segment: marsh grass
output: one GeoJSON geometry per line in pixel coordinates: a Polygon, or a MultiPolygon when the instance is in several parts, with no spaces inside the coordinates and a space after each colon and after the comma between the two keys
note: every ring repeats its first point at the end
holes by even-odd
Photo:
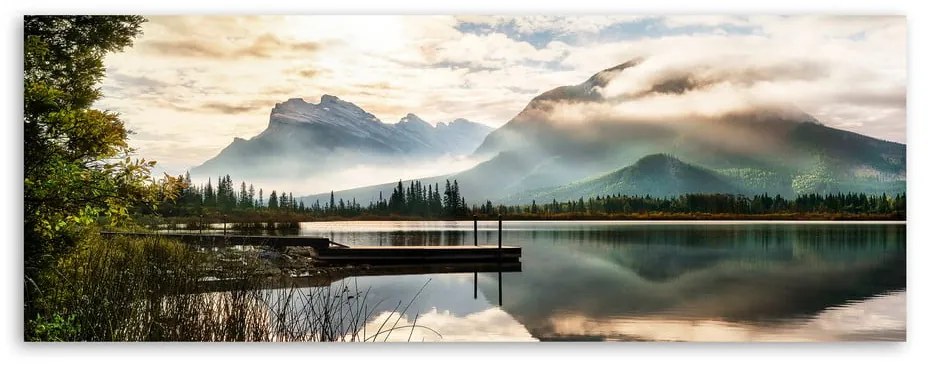
{"type": "MultiPolygon", "coordinates": [[[[172,240],[156,237],[103,237],[92,233],[86,237],[78,248],[43,276],[41,306],[44,314],[26,324],[26,339],[36,341],[254,341],[343,341],[354,342],[384,340],[394,330],[404,329],[389,314],[375,334],[367,332],[366,325],[385,302],[369,302],[369,290],[361,291],[354,280],[345,280],[334,286],[301,288],[293,285],[273,288],[266,279],[257,276],[253,267],[247,263],[238,268],[225,271],[223,289],[212,291],[204,289],[205,281],[214,278],[210,254],[172,240]]],[[[415,295],[402,311],[400,302],[391,312],[399,317],[405,315],[415,295]]]]}
{"type": "Polygon", "coordinates": [[[200,220],[189,220],[185,222],[176,222],[176,220],[166,220],[163,222],[154,222],[146,229],[142,229],[143,231],[160,230],[179,230],[194,231],[215,232],[223,230],[241,233],[274,232],[294,232],[300,230],[300,223],[296,221],[272,222],[224,222],[213,223],[200,220]]]}
{"type": "Polygon", "coordinates": [[[296,231],[300,229],[300,222],[243,222],[241,223],[232,223],[228,224],[231,230],[248,232],[251,231],[296,231]]]}

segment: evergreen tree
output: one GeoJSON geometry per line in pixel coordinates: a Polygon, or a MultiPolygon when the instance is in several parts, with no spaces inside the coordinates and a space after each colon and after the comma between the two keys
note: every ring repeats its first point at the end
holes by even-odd
{"type": "Polygon", "coordinates": [[[250,184],[248,189],[247,202],[248,208],[252,208],[256,206],[255,193],[254,185],[250,184]]]}
{"type": "Polygon", "coordinates": [[[273,190],[269,196],[268,204],[268,208],[271,209],[278,209],[279,207],[279,203],[277,194],[275,190],[273,190]]]}
{"type": "Polygon", "coordinates": [[[247,204],[249,203],[247,187],[246,188],[246,184],[243,180],[241,183],[239,195],[237,203],[238,208],[247,208],[247,204]]]}

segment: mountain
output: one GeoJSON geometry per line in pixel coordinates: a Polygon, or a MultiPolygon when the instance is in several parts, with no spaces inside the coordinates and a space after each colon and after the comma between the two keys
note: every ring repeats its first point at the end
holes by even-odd
{"type": "MultiPolygon", "coordinates": [[[[581,84],[558,87],[538,95],[508,122],[488,135],[473,154],[481,163],[470,169],[449,175],[420,179],[425,183],[443,182],[447,179],[457,179],[466,200],[473,202],[525,199],[526,195],[546,192],[585,179],[594,179],[622,174],[629,179],[638,171],[649,169],[653,154],[663,153],[685,160],[686,173],[711,173],[723,180],[700,186],[699,182],[688,182],[687,191],[712,192],[725,184],[749,194],[766,192],[791,197],[799,193],[824,192],[904,192],[906,176],[906,147],[902,144],[878,139],[828,126],[796,107],[761,104],[704,113],[700,104],[690,111],[670,105],[657,108],[649,103],[697,96],[709,105],[720,103],[696,94],[717,82],[701,80],[705,75],[702,70],[683,71],[667,76],[659,76],[641,89],[612,94],[613,86],[637,83],[638,71],[645,59],[635,59],[595,74],[581,84]],[[636,163],[646,156],[646,163],[636,163]]],[[[395,182],[338,192],[335,196],[354,197],[360,200],[376,199],[379,191],[389,194],[395,182]]],[[[632,187],[622,186],[606,189],[629,193],[648,189],[645,184],[656,179],[646,179],[632,187]]],[[[599,188],[572,188],[572,195],[596,196],[599,188]]],[[[676,188],[653,188],[656,193],[675,193],[676,188]]]]}
{"type": "Polygon", "coordinates": [[[903,190],[906,169],[905,146],[826,126],[810,115],[794,107],[760,105],[711,115],[663,112],[646,104],[646,98],[670,99],[691,94],[700,87],[701,70],[660,78],[642,90],[616,96],[604,95],[612,83],[623,83],[626,72],[635,72],[644,59],[636,59],[598,73],[579,85],[559,87],[537,96],[517,116],[489,135],[475,153],[494,161],[494,154],[511,152],[546,165],[534,167],[520,184],[511,184],[512,188],[528,190],[561,185],[578,179],[605,173],[630,165],[640,158],[654,153],[667,153],[732,177],[750,191],[777,193],[787,196],[800,192],[855,191],[873,192],[903,190]],[[645,115],[634,113],[652,107],[645,115]]]}
{"type": "Polygon", "coordinates": [[[653,154],[640,159],[632,165],[596,178],[542,190],[518,193],[502,201],[508,204],[524,204],[532,201],[545,202],[553,199],[564,200],[571,200],[594,195],[619,194],[636,195],[650,195],[656,197],[667,197],[690,193],[741,193],[741,189],[729,180],[713,171],[697,166],[685,163],[672,156],[664,154],[653,154]]]}
{"type": "Polygon", "coordinates": [[[445,155],[463,155],[471,153],[492,129],[488,126],[462,119],[434,126],[413,114],[408,114],[395,124],[388,124],[354,104],[330,95],[323,95],[317,105],[297,98],[276,104],[271,111],[268,127],[252,139],[237,138],[217,155],[191,170],[192,175],[214,175],[230,174],[238,178],[273,177],[304,177],[314,173],[363,164],[388,166],[401,164],[407,161],[420,161],[445,155]]]}

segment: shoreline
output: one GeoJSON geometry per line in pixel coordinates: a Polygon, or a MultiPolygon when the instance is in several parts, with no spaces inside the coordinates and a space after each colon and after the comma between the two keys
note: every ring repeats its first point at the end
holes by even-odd
{"type": "MultiPolygon", "coordinates": [[[[645,214],[624,214],[620,215],[598,214],[579,214],[546,216],[524,215],[504,215],[503,219],[507,221],[663,221],[741,221],[745,222],[756,221],[764,222],[771,221],[818,221],[907,222],[906,215],[890,214],[854,214],[850,213],[836,214],[813,213],[807,214],[701,214],[679,213],[673,214],[655,213],[645,214]]],[[[160,223],[177,224],[270,223],[317,222],[376,221],[473,221],[474,217],[445,217],[395,216],[375,216],[369,215],[353,217],[306,217],[302,214],[291,217],[274,217],[258,218],[250,216],[231,216],[225,217],[221,216],[197,217],[166,217],[158,219],[160,223]]],[[[479,222],[497,220],[496,216],[484,215],[478,217],[479,222]]]]}

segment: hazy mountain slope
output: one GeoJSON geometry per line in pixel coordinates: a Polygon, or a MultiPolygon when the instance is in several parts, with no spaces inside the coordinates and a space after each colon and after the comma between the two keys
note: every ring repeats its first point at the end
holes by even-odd
{"type": "MultiPolygon", "coordinates": [[[[515,186],[519,185],[526,176],[527,168],[534,166],[533,162],[527,161],[522,157],[507,152],[500,154],[489,160],[479,164],[469,170],[442,176],[417,179],[398,179],[404,181],[405,187],[410,180],[419,180],[425,185],[433,185],[438,184],[441,190],[446,180],[459,182],[462,196],[470,203],[482,202],[488,199],[498,199],[521,189],[515,186]]],[[[379,199],[379,194],[387,199],[397,184],[397,180],[377,185],[333,192],[336,198],[353,199],[364,205],[379,199]]],[[[330,193],[321,193],[301,198],[309,204],[318,200],[322,203],[329,200],[330,193]]]]}
{"type": "MultiPolygon", "coordinates": [[[[471,169],[429,179],[425,182],[457,178],[467,200],[475,202],[526,199],[528,192],[561,187],[585,179],[597,178],[634,164],[637,160],[655,153],[665,153],[685,161],[688,165],[712,172],[727,185],[713,182],[706,189],[724,189],[728,186],[750,194],[766,192],[791,197],[798,193],[859,191],[872,193],[904,191],[906,172],[906,145],[877,139],[827,126],[795,107],[764,104],[748,105],[728,109],[706,110],[701,106],[720,104],[700,94],[688,109],[665,111],[650,104],[698,93],[720,81],[708,80],[701,70],[679,71],[675,74],[657,77],[644,87],[619,93],[615,87],[640,83],[642,73],[636,74],[645,61],[637,59],[597,73],[579,85],[558,87],[533,98],[522,111],[504,125],[489,134],[475,151],[474,156],[485,161],[471,169]]],[[[622,187],[613,190],[676,193],[678,189],[636,185],[631,188],[622,187]]],[[[563,194],[574,198],[598,189],[574,188],[563,194]]],[[[357,189],[344,193],[362,196],[372,189],[357,189]]],[[[684,190],[703,190],[696,187],[682,186],[684,190]]],[[[675,105],[665,105],[665,109],[676,109],[675,105]]],[[[379,188],[390,190],[390,183],[379,188]]],[[[633,180],[632,170],[626,177],[633,180]]]]}
{"type": "Polygon", "coordinates": [[[546,163],[546,176],[526,176],[523,190],[560,185],[583,178],[600,175],[632,164],[641,157],[654,153],[667,153],[691,163],[726,174],[748,191],[778,193],[788,196],[807,191],[861,191],[874,192],[903,190],[903,182],[906,175],[905,146],[826,126],[813,117],[795,108],[762,105],[714,114],[669,113],[666,118],[661,111],[635,114],[643,97],[662,99],[688,94],[699,87],[700,70],[657,80],[652,86],[639,92],[613,95],[601,95],[611,89],[611,83],[624,83],[627,74],[639,67],[642,60],[634,60],[597,73],[582,84],[553,89],[532,100],[525,109],[503,126],[490,134],[476,151],[477,155],[489,156],[501,151],[546,163]],[[572,173],[568,177],[557,174],[572,173]]]}
{"type": "Polygon", "coordinates": [[[599,177],[562,186],[515,194],[504,200],[504,202],[518,204],[528,203],[534,200],[539,204],[553,200],[572,200],[584,197],[624,194],[629,195],[649,195],[659,197],[675,196],[690,193],[740,193],[741,189],[713,171],[685,163],[667,154],[654,154],[642,158],[632,165],[599,177]]]}

